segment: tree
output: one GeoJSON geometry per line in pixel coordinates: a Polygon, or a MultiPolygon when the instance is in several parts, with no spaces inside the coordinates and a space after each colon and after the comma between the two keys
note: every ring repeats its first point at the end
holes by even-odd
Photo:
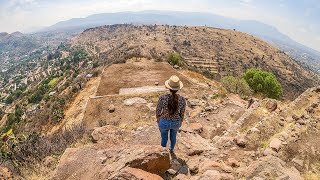
{"type": "Polygon", "coordinates": [[[183,64],[183,59],[180,54],[176,53],[170,53],[168,57],[168,62],[173,65],[175,65],[182,66],[183,64]]]}
{"type": "Polygon", "coordinates": [[[271,98],[277,99],[281,97],[283,92],[280,84],[273,73],[261,70],[261,69],[254,68],[250,68],[242,75],[245,80],[254,91],[256,93],[262,93],[268,97],[271,98]]]}
{"type": "Polygon", "coordinates": [[[10,95],[6,98],[5,103],[7,104],[11,104],[14,100],[13,96],[11,95],[10,95]]]}

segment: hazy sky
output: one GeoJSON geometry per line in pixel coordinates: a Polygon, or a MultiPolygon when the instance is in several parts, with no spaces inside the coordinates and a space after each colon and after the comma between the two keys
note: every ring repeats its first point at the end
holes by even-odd
{"type": "Polygon", "coordinates": [[[183,11],[206,12],[241,19],[257,20],[276,27],[282,32],[299,42],[320,51],[320,0],[0,0],[0,32],[4,31],[8,32],[29,30],[35,27],[49,26],[59,21],[66,20],[77,17],[85,17],[89,15],[97,13],[127,11],[154,10],[178,10],[183,11]]]}

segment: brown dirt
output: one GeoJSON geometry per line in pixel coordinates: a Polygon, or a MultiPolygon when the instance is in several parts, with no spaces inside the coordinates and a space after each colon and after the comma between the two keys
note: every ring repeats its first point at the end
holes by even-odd
{"type": "Polygon", "coordinates": [[[165,81],[173,75],[177,75],[184,82],[185,88],[191,85],[187,79],[176,71],[169,65],[167,63],[159,62],[153,62],[148,60],[144,60],[141,62],[137,62],[131,63],[131,62],[123,64],[114,64],[107,68],[102,75],[101,82],[97,92],[97,96],[110,95],[115,94],[119,94],[120,88],[129,88],[147,86],[154,86],[155,82],[159,82],[159,85],[163,85],[165,81]]]}

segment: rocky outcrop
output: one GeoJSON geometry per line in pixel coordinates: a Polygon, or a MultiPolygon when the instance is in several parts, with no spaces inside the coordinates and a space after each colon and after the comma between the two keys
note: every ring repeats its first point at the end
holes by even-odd
{"type": "MultiPolygon", "coordinates": [[[[231,124],[227,130],[220,132],[220,136],[211,137],[202,135],[211,128],[221,128],[222,124],[215,123],[212,119],[207,120],[199,114],[192,117],[190,113],[188,117],[193,119],[184,123],[178,133],[175,154],[170,154],[167,149],[157,145],[150,141],[152,135],[156,134],[157,127],[153,125],[148,125],[129,131],[111,125],[95,128],[92,133],[92,139],[97,143],[78,148],[70,148],[66,150],[61,158],[53,179],[143,179],[187,179],[194,180],[219,179],[223,180],[244,179],[303,179],[306,172],[315,177],[319,175],[318,167],[320,147],[319,135],[320,103],[320,95],[317,87],[307,91],[296,100],[286,104],[268,99],[264,100],[257,100],[241,115],[231,124]],[[294,112],[294,118],[291,117],[294,112]]],[[[193,110],[200,108],[199,112],[206,112],[208,117],[212,117],[213,111],[209,111],[209,106],[195,105],[193,110]]],[[[223,112],[224,105],[214,105],[219,107],[220,112],[223,112]]]]}
{"type": "Polygon", "coordinates": [[[293,167],[287,167],[285,162],[278,158],[279,157],[271,156],[266,156],[252,163],[247,167],[241,168],[238,171],[239,175],[250,179],[258,179],[256,178],[265,179],[290,179],[301,180],[303,179],[297,169],[293,167]]]}
{"type": "Polygon", "coordinates": [[[129,136],[129,133],[118,127],[107,125],[107,126],[95,128],[92,133],[92,138],[96,144],[92,144],[79,148],[68,148],[61,157],[52,179],[107,179],[105,178],[122,179],[130,178],[135,179],[148,179],[152,178],[159,179],[159,175],[163,175],[170,166],[169,152],[164,148],[160,146],[146,145],[130,145],[125,143],[125,136],[129,136]]]}
{"type": "Polygon", "coordinates": [[[109,144],[118,144],[124,141],[125,136],[129,134],[125,131],[117,127],[110,125],[106,125],[108,126],[98,127],[94,128],[93,132],[91,134],[93,141],[95,142],[109,144]]]}
{"type": "Polygon", "coordinates": [[[113,176],[114,177],[108,178],[111,180],[146,180],[162,180],[163,178],[157,175],[149,173],[150,172],[142,171],[144,170],[133,168],[128,167],[121,169],[120,172],[113,176]]]}
{"type": "Polygon", "coordinates": [[[169,154],[167,150],[159,146],[145,146],[141,145],[133,146],[118,146],[110,148],[97,145],[91,145],[81,148],[68,148],[62,156],[54,174],[53,179],[100,179],[105,179],[111,177],[124,177],[129,176],[142,177],[146,177],[150,176],[155,177],[159,177],[152,174],[163,175],[166,170],[169,169],[170,163],[169,154]],[[144,173],[145,170],[148,173],[144,173]],[[134,170],[139,169],[141,170],[134,170]]]}

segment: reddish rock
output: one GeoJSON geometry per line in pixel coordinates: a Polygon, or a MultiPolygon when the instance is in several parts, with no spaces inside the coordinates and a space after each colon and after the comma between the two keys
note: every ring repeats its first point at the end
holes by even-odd
{"type": "Polygon", "coordinates": [[[124,180],[128,179],[133,180],[160,180],[164,179],[162,178],[158,175],[147,172],[140,169],[133,168],[127,167],[123,169],[120,172],[114,176],[109,179],[112,180],[119,180],[123,179],[124,180]]]}
{"type": "Polygon", "coordinates": [[[271,100],[267,102],[266,107],[270,112],[275,111],[277,108],[277,102],[275,100],[271,100]]]}
{"type": "Polygon", "coordinates": [[[189,125],[189,129],[190,128],[194,131],[200,133],[203,131],[203,127],[202,124],[198,123],[190,123],[189,125]]]}
{"type": "Polygon", "coordinates": [[[159,146],[151,146],[144,149],[145,151],[140,156],[135,157],[132,161],[128,161],[126,164],[127,166],[136,168],[140,169],[156,174],[164,174],[166,171],[170,166],[170,161],[169,154],[166,150],[166,149],[159,146]]]}
{"type": "Polygon", "coordinates": [[[126,167],[136,168],[154,174],[162,175],[170,166],[169,152],[160,146],[134,145],[129,145],[125,146],[117,145],[113,147],[106,146],[103,144],[93,144],[79,148],[68,148],[62,156],[54,174],[52,179],[60,180],[61,179],[84,179],[88,180],[105,179],[118,175],[120,170],[126,167]]]}
{"type": "Polygon", "coordinates": [[[195,174],[199,172],[199,165],[201,160],[198,156],[198,158],[194,158],[187,161],[187,164],[191,173],[195,174]]]}
{"type": "Polygon", "coordinates": [[[220,172],[216,170],[209,170],[205,172],[201,175],[201,176],[199,180],[221,180],[222,178],[220,172]]]}
{"type": "Polygon", "coordinates": [[[106,144],[107,143],[116,144],[120,143],[123,139],[124,135],[125,132],[123,131],[119,128],[115,126],[109,125],[106,126],[93,128],[95,129],[93,131],[91,134],[92,137],[95,142],[102,142],[106,144]]]}
{"type": "Polygon", "coordinates": [[[111,114],[112,113],[115,111],[115,107],[112,103],[110,106],[109,104],[108,110],[111,114]]]}
{"type": "Polygon", "coordinates": [[[185,180],[189,178],[187,176],[183,174],[181,174],[177,175],[174,179],[175,180],[185,180]]]}
{"type": "Polygon", "coordinates": [[[234,176],[233,176],[230,174],[224,173],[219,174],[221,175],[221,179],[226,180],[235,180],[234,176]]]}
{"type": "Polygon", "coordinates": [[[205,160],[204,162],[200,164],[199,168],[199,172],[202,173],[208,170],[221,170],[221,164],[215,161],[209,160],[205,160]]]}
{"type": "Polygon", "coordinates": [[[244,138],[240,137],[236,137],[234,140],[234,141],[238,146],[243,148],[246,147],[247,143],[247,142],[244,138]]]}
{"type": "Polygon", "coordinates": [[[275,139],[272,139],[269,146],[271,146],[269,147],[278,152],[281,147],[282,143],[283,142],[279,139],[277,138],[273,138],[275,139]]]}
{"type": "Polygon", "coordinates": [[[240,167],[240,162],[233,158],[228,158],[227,160],[227,164],[232,167],[240,167]]]}
{"type": "Polygon", "coordinates": [[[0,179],[5,179],[5,180],[9,179],[13,179],[13,172],[8,168],[4,166],[0,166],[0,179]]]}
{"type": "Polygon", "coordinates": [[[54,158],[51,156],[47,156],[43,161],[44,166],[48,167],[52,167],[55,163],[56,162],[55,158],[54,158]]]}

